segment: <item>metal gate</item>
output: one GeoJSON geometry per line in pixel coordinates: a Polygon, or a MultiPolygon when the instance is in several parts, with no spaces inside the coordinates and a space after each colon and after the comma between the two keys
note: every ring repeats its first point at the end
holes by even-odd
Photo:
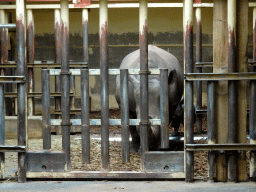
{"type": "MultiPolygon", "coordinates": [[[[147,0],[141,0],[139,5],[140,19],[140,48],[141,60],[140,70],[108,70],[108,49],[107,38],[108,22],[107,18],[108,12],[108,4],[106,0],[100,0],[100,70],[85,69],[79,70],[70,70],[68,57],[69,33],[69,0],[61,0],[62,58],[57,60],[61,63],[61,70],[42,70],[43,126],[43,151],[33,152],[26,151],[26,94],[24,81],[25,71],[25,31],[24,27],[25,1],[16,1],[18,58],[17,67],[19,77],[3,77],[3,82],[18,82],[18,117],[19,121],[18,128],[18,146],[9,147],[1,146],[0,161],[2,167],[5,152],[14,150],[19,153],[19,182],[25,182],[27,178],[87,178],[91,179],[98,178],[111,179],[152,178],[156,179],[185,178],[187,182],[193,181],[194,151],[199,150],[209,150],[209,174],[210,179],[214,178],[216,151],[233,151],[228,154],[229,174],[229,180],[236,180],[236,166],[236,157],[239,150],[256,150],[254,120],[255,110],[253,106],[250,110],[251,136],[251,144],[237,144],[234,136],[237,132],[236,123],[237,116],[235,111],[237,103],[235,88],[238,80],[254,80],[256,77],[254,73],[237,73],[234,69],[235,57],[234,36],[230,32],[229,60],[230,74],[193,74],[193,28],[192,24],[193,0],[184,0],[184,42],[185,80],[185,156],[180,152],[149,152],[148,145],[147,129],[150,124],[161,125],[161,148],[168,148],[168,112],[164,108],[166,100],[167,72],[159,69],[149,70],[147,64],[147,0]],[[109,172],[109,125],[122,125],[122,155],[124,163],[129,161],[129,150],[128,125],[140,125],[141,133],[141,142],[142,156],[140,172],[109,172]],[[101,140],[102,171],[94,172],[72,172],[70,162],[70,126],[82,125],[82,140],[83,162],[88,163],[90,158],[89,154],[90,148],[89,135],[90,125],[101,125],[102,129],[101,140]],[[208,123],[208,144],[204,145],[193,144],[194,133],[193,128],[193,81],[208,81],[208,105],[207,109],[208,123]],[[230,110],[230,123],[229,130],[230,136],[228,144],[216,144],[215,105],[215,97],[216,81],[222,80],[229,81],[230,98],[229,102],[230,110]],[[161,90],[163,100],[161,119],[155,119],[149,120],[147,108],[148,104],[147,94],[148,84],[147,76],[149,72],[153,74],[159,74],[163,80],[161,90]],[[141,98],[145,98],[141,105],[142,115],[140,120],[128,118],[127,93],[127,82],[129,74],[141,74],[141,98]],[[108,75],[121,74],[122,120],[109,120],[109,100],[108,75]],[[101,97],[101,120],[89,119],[89,75],[101,75],[101,86],[102,90],[101,97]],[[50,102],[49,79],[50,75],[61,76],[61,88],[62,120],[50,119],[50,102]],[[75,75],[81,75],[81,86],[82,94],[81,101],[82,119],[70,119],[70,74],[75,75]],[[63,152],[50,152],[51,146],[51,133],[49,128],[53,125],[61,126],[62,132],[62,146],[63,152]],[[185,158],[185,172],[183,166],[183,161],[184,156],[185,158]]],[[[235,18],[234,10],[236,10],[232,1],[228,1],[228,12],[229,18],[235,18]]],[[[255,179],[255,152],[252,151],[251,178],[255,179]]],[[[255,87],[252,81],[251,86],[251,101],[254,97],[255,87]]],[[[236,26],[233,20],[227,20],[230,28],[236,26]]],[[[84,64],[88,64],[88,53],[84,53],[84,64]]],[[[88,50],[88,41],[83,44],[88,50]]],[[[4,110],[1,110],[1,121],[4,121],[2,115],[4,110]]],[[[83,12],[85,19],[88,10],[83,12]]],[[[2,90],[0,96],[4,95],[2,90]]],[[[84,30],[86,36],[87,29],[84,30]]]]}

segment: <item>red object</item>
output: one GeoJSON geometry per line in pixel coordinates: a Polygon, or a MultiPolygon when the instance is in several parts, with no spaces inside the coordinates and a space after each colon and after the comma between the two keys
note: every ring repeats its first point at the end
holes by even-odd
{"type": "Polygon", "coordinates": [[[201,3],[201,0],[194,0],[194,3],[201,3]]]}

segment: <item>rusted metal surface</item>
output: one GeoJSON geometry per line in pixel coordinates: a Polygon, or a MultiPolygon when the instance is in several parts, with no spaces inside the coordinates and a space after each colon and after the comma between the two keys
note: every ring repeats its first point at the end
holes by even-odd
{"type": "MultiPolygon", "coordinates": [[[[74,75],[70,75],[70,92],[73,92],[74,93],[73,96],[70,97],[70,110],[75,110],[75,77],[74,75]]],[[[70,132],[72,133],[70,134],[76,134],[76,130],[74,126],[71,126],[70,132]]],[[[71,114],[70,112],[70,118],[73,118],[71,119],[75,118],[75,114],[71,114]]]]}
{"type": "MultiPolygon", "coordinates": [[[[5,121],[4,100],[5,96],[4,91],[4,84],[0,84],[0,123],[0,145],[5,145],[5,121]]],[[[5,170],[5,153],[4,153],[0,151],[0,171],[1,169],[0,175],[0,179],[2,179],[4,178],[5,170]]],[[[1,151],[1,147],[0,149],[1,151]]]]}
{"type": "Polygon", "coordinates": [[[142,0],[138,3],[140,4],[139,9],[139,29],[140,51],[140,98],[144,98],[140,100],[140,120],[141,118],[140,127],[140,137],[141,159],[141,170],[145,170],[145,156],[145,152],[149,151],[149,144],[148,139],[149,135],[148,130],[149,126],[148,115],[149,111],[148,106],[148,56],[148,23],[147,18],[148,20],[147,0],[142,0]]]}
{"type": "Polygon", "coordinates": [[[121,105],[121,132],[122,144],[121,142],[122,150],[122,161],[125,162],[130,162],[130,151],[129,132],[129,100],[128,96],[129,92],[128,81],[128,69],[121,69],[120,72],[120,87],[121,105]]]}
{"type": "MultiPolygon", "coordinates": [[[[83,44],[83,61],[88,63],[89,61],[89,48],[88,31],[88,9],[82,9],[82,28],[83,44]]],[[[89,66],[87,65],[89,64],[85,65],[85,66],[89,66]]]]}
{"type": "Polygon", "coordinates": [[[43,132],[43,149],[51,149],[51,134],[50,115],[50,79],[49,70],[43,69],[41,74],[42,90],[42,114],[43,132]]]}
{"type": "Polygon", "coordinates": [[[69,106],[70,98],[70,84],[69,63],[69,9],[68,4],[69,4],[68,0],[62,0],[61,3],[61,18],[62,40],[62,46],[61,64],[62,62],[61,69],[61,94],[62,92],[61,98],[62,120],[62,149],[65,154],[65,163],[66,161],[65,169],[67,170],[71,170],[70,148],[70,104],[69,106]]]}
{"type": "MultiPolygon", "coordinates": [[[[55,9],[54,11],[55,25],[54,24],[55,30],[54,29],[55,39],[55,63],[61,63],[61,46],[62,42],[61,33],[61,24],[60,11],[59,9],[55,9]]],[[[56,76],[55,79],[55,91],[57,92],[61,92],[61,89],[60,76],[56,76]]],[[[56,97],[55,100],[55,110],[61,110],[61,97],[56,97]]],[[[56,126],[56,134],[59,135],[61,134],[61,130],[62,130],[61,126],[56,126]]],[[[58,114],[54,116],[57,119],[61,119],[61,115],[58,114]]],[[[58,68],[55,69],[59,69],[59,66],[58,68]]]]}
{"type": "Polygon", "coordinates": [[[27,152],[26,157],[28,161],[27,167],[27,171],[30,172],[41,172],[39,171],[46,172],[64,172],[65,164],[65,154],[61,152],[59,152],[43,150],[44,151],[31,152],[27,152]]]}
{"type": "MultiPolygon", "coordinates": [[[[228,7],[227,11],[228,17],[228,69],[229,73],[232,73],[237,71],[236,66],[236,49],[235,43],[236,23],[236,0],[228,0],[228,7]]],[[[237,117],[237,106],[238,108],[237,101],[237,82],[233,81],[229,81],[228,84],[228,143],[236,143],[237,141],[237,132],[238,128],[237,117]]],[[[237,165],[235,153],[232,153],[228,158],[228,180],[231,181],[237,181],[237,165]]]]}
{"type": "Polygon", "coordinates": [[[162,149],[169,148],[169,94],[168,75],[168,69],[160,69],[160,108],[161,126],[160,131],[161,147],[162,149]]]}
{"type": "Polygon", "coordinates": [[[162,173],[167,172],[171,173],[176,172],[184,172],[184,152],[182,151],[150,151],[145,153],[146,158],[145,167],[146,172],[157,172],[162,173]]]}
{"type": "Polygon", "coordinates": [[[102,0],[99,2],[100,8],[99,12],[100,22],[100,28],[99,26],[100,32],[100,59],[101,81],[101,119],[102,123],[101,138],[101,150],[102,166],[102,170],[109,170],[109,119],[109,100],[108,69],[108,11],[107,4],[108,4],[107,0],[102,0]]]}
{"type": "MultiPolygon", "coordinates": [[[[34,24],[33,10],[28,10],[27,13],[27,62],[30,63],[34,63],[35,57],[34,58],[35,53],[35,49],[34,45],[35,43],[34,24]]],[[[34,72],[33,68],[28,68],[28,72],[27,91],[29,92],[33,92],[34,90],[34,72]]],[[[28,116],[33,116],[34,114],[34,98],[28,98],[28,116]]]]}
{"type": "Polygon", "coordinates": [[[90,112],[89,93],[89,71],[88,69],[84,69],[82,70],[81,71],[81,120],[82,144],[82,159],[83,163],[90,163],[90,112]]]}
{"type": "MultiPolygon", "coordinates": [[[[5,23],[8,23],[8,14],[4,11],[6,10],[0,10],[0,18],[2,25],[1,27],[2,27],[6,26],[7,28],[0,28],[1,37],[0,38],[0,47],[1,45],[0,58],[1,65],[0,74],[3,75],[11,75],[9,74],[8,73],[8,69],[6,70],[3,65],[7,64],[8,62],[8,29],[11,26],[10,25],[5,23]]],[[[6,98],[5,101],[5,114],[8,115],[12,115],[12,101],[8,98],[6,98]]],[[[11,84],[2,85],[4,86],[4,91],[10,91],[12,90],[12,86],[11,84]]],[[[15,26],[16,28],[16,25],[15,26]]]]}
{"type": "MultiPolygon", "coordinates": [[[[184,14],[183,26],[184,32],[184,69],[185,73],[192,73],[194,68],[193,63],[193,0],[185,0],[184,2],[184,6],[183,10],[184,14]]],[[[184,121],[185,131],[185,144],[193,144],[194,130],[193,131],[194,126],[193,111],[193,82],[185,81],[185,102],[184,100],[185,106],[185,113],[184,117],[185,117],[184,121]]],[[[185,151],[185,167],[186,179],[185,177],[186,182],[193,182],[194,176],[194,155],[193,151],[185,151]]]]}
{"type": "MultiPolygon", "coordinates": [[[[25,1],[23,0],[18,0],[20,1],[16,1],[16,34],[17,40],[16,38],[17,54],[17,75],[22,76],[26,76],[25,53],[25,1]]],[[[26,137],[27,139],[26,132],[26,85],[24,84],[18,84],[17,87],[18,99],[17,97],[18,109],[18,113],[17,111],[18,119],[18,144],[20,146],[27,146],[26,137]]],[[[26,153],[20,152],[18,154],[18,182],[25,182],[26,180],[26,153]]]]}
{"type": "MultiPolygon", "coordinates": [[[[201,15],[201,8],[196,8],[196,47],[196,62],[202,62],[202,34],[201,15]]],[[[202,83],[201,81],[197,81],[196,84],[196,98],[197,96],[196,102],[196,110],[201,110],[202,108],[202,83]]],[[[200,133],[202,132],[202,115],[196,115],[196,120],[197,132],[200,133]]],[[[202,73],[202,68],[196,67],[196,73],[202,73]]],[[[199,0],[194,3],[201,3],[201,0],[199,0]]]]}
{"type": "MultiPolygon", "coordinates": [[[[208,81],[207,104],[207,128],[208,144],[216,144],[217,140],[216,133],[217,135],[216,122],[216,84],[218,84],[214,81],[208,81]]],[[[215,179],[216,175],[216,156],[215,152],[209,151],[208,155],[209,175],[209,179],[213,181],[215,179]]]]}

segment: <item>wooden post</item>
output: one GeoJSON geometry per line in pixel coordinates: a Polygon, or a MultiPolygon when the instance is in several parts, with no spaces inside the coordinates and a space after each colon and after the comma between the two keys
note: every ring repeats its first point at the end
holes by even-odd
{"type": "MultiPolygon", "coordinates": [[[[227,1],[219,0],[214,0],[213,17],[213,73],[228,73],[228,66],[227,68],[228,60],[227,37],[228,33],[227,26],[227,1]]],[[[228,93],[227,82],[223,81],[219,81],[216,87],[216,99],[217,103],[216,107],[217,133],[217,142],[222,144],[227,142],[228,118],[228,108],[227,104],[228,98],[228,93]]],[[[224,153],[220,153],[218,157],[216,158],[217,160],[216,164],[217,168],[216,173],[216,181],[227,181],[226,157],[224,153]]]]}

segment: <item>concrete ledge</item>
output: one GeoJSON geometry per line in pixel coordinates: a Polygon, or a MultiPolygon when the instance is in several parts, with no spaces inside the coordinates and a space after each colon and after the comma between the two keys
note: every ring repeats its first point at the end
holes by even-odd
{"type": "MultiPolygon", "coordinates": [[[[42,138],[42,116],[30,116],[27,121],[28,131],[28,138],[42,138]]],[[[6,139],[17,139],[17,116],[6,116],[5,119],[5,133],[6,139]]]]}

